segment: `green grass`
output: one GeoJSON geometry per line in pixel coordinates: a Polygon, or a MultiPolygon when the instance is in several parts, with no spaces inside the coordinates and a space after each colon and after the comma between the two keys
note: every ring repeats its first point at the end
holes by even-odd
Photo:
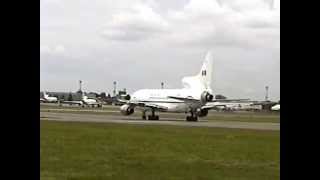
{"type": "Polygon", "coordinates": [[[56,122],[41,120],[40,148],[41,168],[40,174],[42,180],[55,179],[59,180],[70,179],[92,180],[99,179],[113,179],[161,180],[168,179],[177,180],[210,179],[224,180],[265,179],[279,179],[279,156],[280,146],[279,131],[261,131],[215,128],[198,128],[171,126],[150,126],[101,123],[56,122]]]}

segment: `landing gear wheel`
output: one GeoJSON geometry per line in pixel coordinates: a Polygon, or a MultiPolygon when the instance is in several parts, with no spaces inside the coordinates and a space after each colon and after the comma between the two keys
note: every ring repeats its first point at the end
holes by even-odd
{"type": "Polygon", "coordinates": [[[142,119],[145,120],[147,119],[146,112],[147,111],[142,111],[142,119]]]}
{"type": "Polygon", "coordinates": [[[148,120],[159,120],[159,116],[155,115],[155,110],[150,111],[153,113],[150,115],[148,115],[148,120]]]}
{"type": "Polygon", "coordinates": [[[187,116],[186,119],[186,121],[195,121],[193,122],[198,121],[198,117],[196,116],[187,116]]]}
{"type": "Polygon", "coordinates": [[[156,116],[149,115],[148,118],[148,120],[159,120],[159,116],[154,115],[156,116]]]}
{"type": "Polygon", "coordinates": [[[193,116],[193,121],[196,121],[194,122],[198,121],[198,117],[196,115],[194,118],[193,116]]]}

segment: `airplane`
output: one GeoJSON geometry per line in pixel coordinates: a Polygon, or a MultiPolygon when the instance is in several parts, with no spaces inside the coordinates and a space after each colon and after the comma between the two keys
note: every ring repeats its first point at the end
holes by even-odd
{"type": "Polygon", "coordinates": [[[44,91],[43,93],[44,97],[42,98],[40,98],[40,102],[49,103],[54,103],[58,102],[58,101],[57,97],[51,97],[44,91]]]}
{"type": "Polygon", "coordinates": [[[85,93],[82,93],[82,95],[81,100],[77,101],[61,101],[60,104],[61,106],[61,103],[67,104],[71,105],[74,104],[84,107],[86,106],[84,105],[93,107],[95,106],[98,107],[102,107],[102,104],[97,101],[98,100],[91,98],[87,98],[89,97],[83,94],[85,93]]]}
{"type": "MultiPolygon", "coordinates": [[[[243,99],[245,100],[240,100],[233,102],[222,103],[220,102],[213,102],[212,105],[213,103],[216,107],[215,110],[220,111],[257,111],[262,109],[262,107],[261,105],[257,105],[249,101],[246,100],[248,99],[243,99]]],[[[208,104],[211,104],[209,101],[208,104]]]]}
{"type": "Polygon", "coordinates": [[[87,98],[89,97],[83,94],[82,99],[82,100],[85,105],[95,107],[93,106],[102,107],[101,103],[100,103],[95,99],[91,98],[87,98]]]}
{"type": "Polygon", "coordinates": [[[215,108],[214,109],[218,111],[234,111],[241,110],[243,105],[241,104],[243,103],[238,102],[240,103],[233,102],[223,103],[219,102],[215,102],[211,103],[209,102],[206,104],[211,104],[215,105],[215,108]]]}
{"type": "Polygon", "coordinates": [[[212,104],[212,102],[227,102],[240,100],[242,99],[215,99],[212,93],[212,89],[210,88],[211,82],[212,67],[213,63],[211,52],[209,51],[206,56],[203,64],[198,74],[194,76],[185,77],[182,79],[183,89],[142,89],[137,91],[132,94],[132,98],[129,94],[126,100],[118,100],[126,103],[120,107],[120,112],[124,115],[129,115],[134,114],[135,108],[142,109],[142,119],[146,120],[159,120],[159,116],[154,114],[157,112],[167,112],[190,113],[190,116],[185,117],[187,121],[198,121],[198,117],[204,117],[208,115],[208,110],[216,108],[217,106],[216,104],[212,104]],[[150,111],[151,115],[146,116],[146,113],[150,111]],[[211,101],[211,104],[207,103],[211,101]]]}
{"type": "Polygon", "coordinates": [[[272,111],[280,111],[280,104],[277,104],[273,106],[271,108],[272,111]]]}

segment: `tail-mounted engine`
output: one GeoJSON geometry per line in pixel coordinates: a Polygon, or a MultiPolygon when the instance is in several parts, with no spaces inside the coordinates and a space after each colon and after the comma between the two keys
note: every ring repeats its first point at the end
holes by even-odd
{"type": "Polygon", "coordinates": [[[130,115],[134,113],[134,108],[127,104],[123,105],[120,107],[121,114],[122,113],[124,115],[130,115]]]}
{"type": "Polygon", "coordinates": [[[201,102],[205,103],[213,100],[214,96],[213,98],[213,95],[206,91],[204,91],[201,95],[201,102]]]}

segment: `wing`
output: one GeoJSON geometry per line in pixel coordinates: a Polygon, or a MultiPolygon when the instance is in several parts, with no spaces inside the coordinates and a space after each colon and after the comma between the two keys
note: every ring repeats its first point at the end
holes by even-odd
{"type": "Polygon", "coordinates": [[[83,104],[83,102],[81,101],[62,101],[59,103],[72,104],[83,104]]]}
{"type": "MultiPolygon", "coordinates": [[[[214,109],[218,107],[226,107],[226,104],[220,103],[223,102],[228,102],[237,101],[234,99],[225,99],[221,101],[219,100],[214,100],[207,103],[203,106],[202,105],[201,109],[208,109],[206,110],[214,109]],[[217,104],[218,103],[220,104],[217,104]]],[[[170,98],[179,100],[183,101],[187,103],[197,103],[201,101],[198,99],[191,98],[187,97],[187,98],[171,96],[167,96],[170,98]]],[[[238,99],[237,99],[238,101],[240,100],[238,99]]]]}
{"type": "Polygon", "coordinates": [[[206,110],[214,109],[220,107],[225,107],[228,105],[224,104],[219,103],[221,104],[207,103],[205,104],[207,105],[202,106],[201,109],[208,109],[206,110]]]}
{"type": "MultiPolygon", "coordinates": [[[[143,107],[145,107],[158,110],[161,111],[166,111],[169,109],[167,107],[158,105],[156,104],[149,103],[145,103],[144,105],[143,103],[143,107]]],[[[140,105],[142,105],[141,102],[140,105]]]]}
{"type": "Polygon", "coordinates": [[[251,99],[215,99],[213,100],[209,102],[247,102],[251,99]]]}
{"type": "Polygon", "coordinates": [[[182,101],[187,102],[200,102],[200,100],[199,99],[195,99],[190,97],[180,97],[172,96],[168,96],[168,98],[170,98],[182,101]]]}
{"type": "Polygon", "coordinates": [[[160,111],[164,111],[168,110],[168,107],[162,106],[157,104],[141,101],[134,101],[119,99],[116,100],[122,103],[127,104],[134,107],[139,106],[137,107],[148,108],[154,109],[160,111]]]}
{"type": "MultiPolygon", "coordinates": [[[[196,99],[188,97],[180,97],[172,96],[168,96],[168,98],[170,98],[183,101],[188,102],[200,102],[200,100],[198,99],[196,99]]],[[[215,99],[213,100],[209,102],[240,102],[247,101],[250,99],[215,99]]]]}
{"type": "Polygon", "coordinates": [[[154,109],[160,111],[164,111],[168,110],[168,108],[164,106],[159,105],[151,103],[139,101],[134,102],[126,100],[118,100],[121,102],[129,105],[134,107],[139,106],[137,107],[148,108],[154,109]]]}

